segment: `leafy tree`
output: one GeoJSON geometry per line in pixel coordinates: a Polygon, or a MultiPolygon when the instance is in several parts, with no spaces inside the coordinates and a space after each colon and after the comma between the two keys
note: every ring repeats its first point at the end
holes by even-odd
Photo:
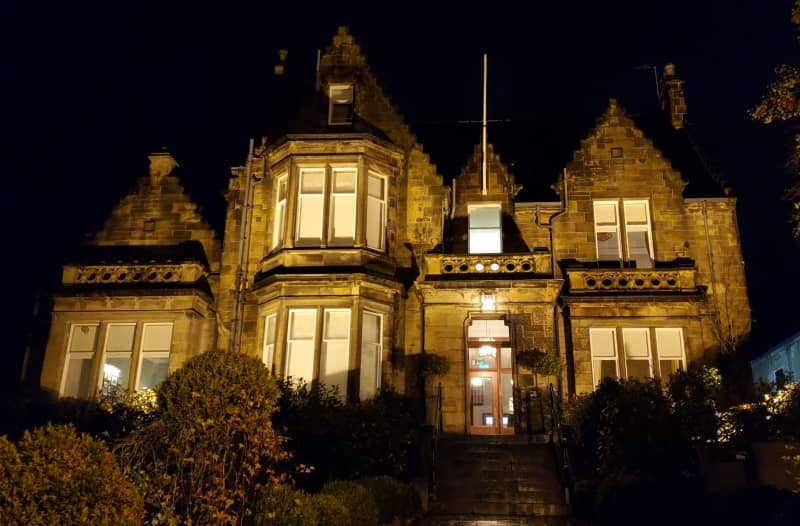
{"type": "MultiPolygon", "coordinates": [[[[752,118],[767,124],[777,121],[793,121],[800,117],[800,66],[783,64],[776,67],[776,79],[767,86],[767,91],[764,97],[751,112],[752,118]]],[[[793,203],[794,208],[793,215],[794,235],[800,239],[800,133],[795,133],[792,147],[787,166],[797,180],[786,191],[785,197],[793,203]]],[[[795,0],[792,12],[791,21],[795,26],[800,27],[800,0],[795,0]]]]}
{"type": "Polygon", "coordinates": [[[675,405],[675,412],[683,427],[684,431],[693,441],[704,442],[713,442],[717,440],[718,421],[717,416],[717,400],[721,394],[722,379],[717,369],[692,363],[686,371],[678,371],[671,375],[668,387],[668,391],[671,399],[675,405]]]}
{"type": "Polygon", "coordinates": [[[144,508],[142,498],[136,490],[124,477],[115,459],[102,442],[84,434],[78,435],[71,426],[48,426],[25,432],[17,446],[0,436],[0,523],[7,526],[92,525],[141,525],[144,508]]]}
{"type": "Polygon", "coordinates": [[[156,388],[158,409],[152,421],[126,438],[117,450],[128,474],[135,479],[144,492],[150,524],[190,523],[194,526],[243,524],[252,516],[259,490],[266,485],[275,484],[283,480],[273,467],[286,458],[281,437],[273,430],[270,418],[276,406],[278,390],[275,380],[259,360],[239,353],[212,351],[193,358],[156,388]]]}

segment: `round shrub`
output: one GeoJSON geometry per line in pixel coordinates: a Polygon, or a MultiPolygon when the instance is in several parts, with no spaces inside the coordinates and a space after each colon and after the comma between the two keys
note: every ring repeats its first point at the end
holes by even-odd
{"type": "Polygon", "coordinates": [[[284,485],[278,486],[269,486],[262,491],[258,502],[254,519],[255,526],[316,526],[320,522],[318,516],[318,508],[312,498],[304,493],[284,485]]]}
{"type": "Polygon", "coordinates": [[[57,524],[128,525],[141,525],[144,511],[142,498],[131,484],[123,477],[122,472],[104,443],[87,435],[78,435],[71,426],[46,426],[25,433],[16,447],[4,437],[0,437],[0,523],[7,526],[41,526],[57,524]]]}
{"type": "Polygon", "coordinates": [[[411,518],[421,513],[421,503],[419,493],[410,485],[388,476],[377,476],[356,481],[368,490],[375,500],[379,511],[379,519],[382,524],[391,523],[397,518],[411,518]]]}
{"type": "Polygon", "coordinates": [[[350,519],[350,512],[340,500],[334,496],[329,494],[316,494],[311,496],[312,501],[317,510],[319,526],[347,526],[351,524],[350,519]]]}
{"type": "Polygon", "coordinates": [[[363,486],[355,482],[349,481],[333,481],[326,484],[322,487],[321,493],[331,495],[337,498],[347,509],[350,515],[350,520],[347,526],[374,526],[379,524],[379,511],[374,498],[363,486]]]}

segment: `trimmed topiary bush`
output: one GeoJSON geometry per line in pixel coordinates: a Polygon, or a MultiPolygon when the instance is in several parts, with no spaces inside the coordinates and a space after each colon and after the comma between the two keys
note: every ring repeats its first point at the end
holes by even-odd
{"type": "Polygon", "coordinates": [[[334,496],[349,510],[350,519],[347,526],[375,526],[379,524],[379,510],[374,498],[365,487],[355,482],[349,481],[332,481],[323,486],[321,493],[334,496]]]}
{"type": "Polygon", "coordinates": [[[112,454],[108,451],[104,443],[87,435],[78,435],[71,426],[48,426],[25,432],[17,446],[0,436],[0,524],[7,526],[42,526],[83,524],[116,526],[141,525],[144,510],[142,498],[135,489],[124,477],[112,454]]]}
{"type": "Polygon", "coordinates": [[[320,494],[310,495],[313,504],[316,508],[318,516],[318,522],[319,526],[347,526],[351,524],[350,513],[343,503],[332,494],[320,494]]]}
{"type": "Polygon", "coordinates": [[[261,493],[256,509],[254,520],[254,526],[315,526],[320,523],[319,519],[318,508],[313,498],[300,491],[291,488],[285,485],[266,487],[261,493]]]}
{"type": "Polygon", "coordinates": [[[379,519],[382,524],[392,523],[397,518],[411,518],[417,516],[421,511],[421,503],[419,493],[410,485],[388,476],[379,476],[356,481],[366,488],[374,498],[379,510],[379,519]]]}
{"type": "Polygon", "coordinates": [[[274,467],[287,457],[282,448],[284,440],[272,429],[271,418],[278,396],[277,383],[260,360],[240,353],[213,351],[192,358],[155,389],[159,406],[152,421],[126,438],[118,449],[119,457],[128,473],[144,492],[149,523],[190,523],[194,526],[240,525],[242,518],[252,515],[261,487],[280,483],[284,478],[274,467]]]}

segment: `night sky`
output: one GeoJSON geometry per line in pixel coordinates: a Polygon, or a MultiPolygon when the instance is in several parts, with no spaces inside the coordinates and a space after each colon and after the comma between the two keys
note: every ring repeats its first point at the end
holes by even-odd
{"type": "MultiPolygon", "coordinates": [[[[4,339],[8,378],[16,378],[36,292],[48,292],[58,281],[64,251],[101,226],[113,205],[147,172],[147,154],[165,145],[178,158],[182,183],[220,233],[230,166],[244,163],[249,137],[258,137],[270,126],[277,96],[273,72],[279,48],[288,48],[287,79],[313,81],[316,50],[327,46],[339,25],[349,25],[383,87],[413,127],[480,119],[481,55],[489,53],[489,118],[540,121],[595,119],[613,96],[633,115],[654,111],[657,102],[652,71],[635,67],[673,62],[686,84],[689,119],[695,139],[714,170],[723,174],[739,199],[739,219],[754,321],[753,345],[747,351],[755,354],[800,329],[796,307],[800,291],[800,243],[790,238],[789,205],[780,198],[789,180],[783,169],[790,135],[786,129],[751,123],[746,112],[757,103],[777,63],[797,63],[799,48],[790,19],[791,0],[639,2],[527,2],[525,9],[497,1],[480,10],[464,2],[446,8],[429,3],[328,3],[324,9],[301,1],[276,9],[271,1],[245,7],[189,2],[105,2],[92,7],[76,2],[5,2],[0,19],[3,162],[5,230],[4,273],[11,309],[4,319],[13,337],[4,339]]],[[[555,172],[539,175],[553,181],[555,172]]]]}

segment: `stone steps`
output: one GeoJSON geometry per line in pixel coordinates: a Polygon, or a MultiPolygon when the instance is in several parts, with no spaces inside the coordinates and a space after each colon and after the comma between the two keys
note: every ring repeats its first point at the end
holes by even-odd
{"type": "Polygon", "coordinates": [[[547,435],[523,435],[484,437],[445,436],[439,441],[439,456],[436,474],[436,500],[431,503],[431,511],[436,515],[484,515],[516,517],[564,517],[570,515],[570,508],[564,501],[564,495],[551,449],[547,442],[547,435]]]}

